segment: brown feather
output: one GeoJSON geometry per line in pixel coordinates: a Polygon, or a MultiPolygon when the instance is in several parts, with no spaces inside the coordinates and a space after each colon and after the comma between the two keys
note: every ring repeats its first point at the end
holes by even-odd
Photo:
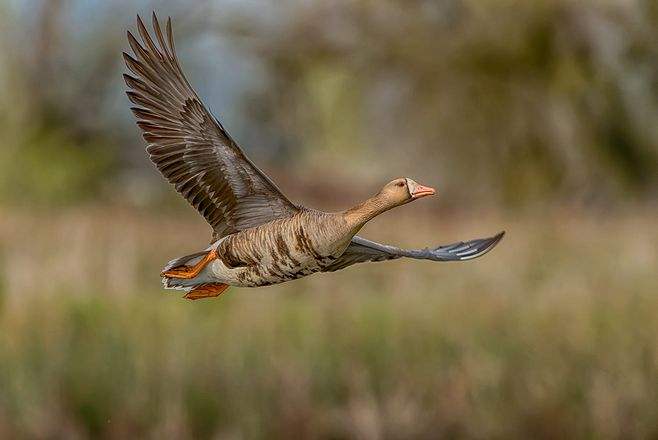
{"type": "Polygon", "coordinates": [[[123,54],[126,65],[135,76],[124,74],[129,99],[137,106],[132,108],[144,138],[148,143],[147,150],[152,161],[181,195],[204,216],[213,228],[213,237],[218,238],[277,219],[294,215],[299,210],[280,191],[272,181],[250,161],[221,125],[204,106],[183,73],[175,51],[171,19],[167,20],[166,37],[154,13],[153,18],[154,41],[141,18],[137,16],[137,28],[141,42],[129,31],[127,37],[134,56],[123,54]]]}

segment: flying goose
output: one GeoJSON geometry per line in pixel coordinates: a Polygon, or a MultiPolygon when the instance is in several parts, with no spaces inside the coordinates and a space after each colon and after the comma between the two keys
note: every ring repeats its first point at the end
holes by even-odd
{"type": "Polygon", "coordinates": [[[407,250],[370,241],[356,235],[365,223],[389,209],[435,194],[435,190],[407,178],[398,178],[386,184],[378,193],[361,204],[341,212],[329,213],[293,204],[278,188],[244,153],[220,123],[206,108],[184,75],[175,51],[170,18],[166,25],[166,39],[154,12],[152,22],[156,43],[138,15],[137,22],[141,43],[128,30],[127,37],[134,55],[123,53],[124,60],[132,75],[124,74],[129,100],[136,105],[131,108],[143,133],[150,159],[161,173],[190,204],[205,218],[212,228],[212,244],[205,250],[170,261],[161,273],[165,288],[185,290],[184,297],[192,300],[218,296],[230,286],[253,287],[280,283],[320,272],[336,271],[357,263],[391,260],[403,257],[436,261],[461,261],[477,258],[492,249],[503,237],[504,231],[492,237],[430,248],[407,250]]]}

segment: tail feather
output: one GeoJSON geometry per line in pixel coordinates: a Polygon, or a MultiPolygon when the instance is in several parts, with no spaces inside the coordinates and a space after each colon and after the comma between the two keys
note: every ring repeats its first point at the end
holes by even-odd
{"type": "MultiPolygon", "coordinates": [[[[205,250],[171,260],[166,265],[162,270],[163,273],[176,268],[184,267],[191,267],[197,264],[211,251],[209,250],[205,250]]],[[[178,278],[174,278],[163,276],[162,279],[163,286],[167,289],[172,289],[183,290],[189,292],[198,285],[206,281],[200,280],[196,277],[188,279],[178,278]]]]}
{"type": "Polygon", "coordinates": [[[209,251],[205,250],[200,252],[195,253],[185,256],[174,259],[168,262],[161,272],[164,272],[170,270],[177,267],[186,266],[192,266],[199,262],[203,257],[207,255],[209,251]]]}
{"type": "Polygon", "coordinates": [[[193,279],[182,279],[163,277],[162,279],[162,283],[165,289],[169,289],[182,290],[188,292],[201,283],[197,280],[193,279]]]}

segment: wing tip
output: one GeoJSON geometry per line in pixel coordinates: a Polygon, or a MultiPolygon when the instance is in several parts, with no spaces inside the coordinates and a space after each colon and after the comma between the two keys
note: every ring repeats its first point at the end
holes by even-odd
{"type": "Polygon", "coordinates": [[[130,55],[130,54],[125,51],[122,51],[122,55],[124,59],[124,61],[130,68],[130,63],[136,64],[137,62],[137,60],[130,55]]]}
{"type": "Polygon", "coordinates": [[[484,246],[477,252],[472,255],[470,255],[462,260],[468,260],[472,259],[477,258],[484,255],[493,249],[502,239],[505,235],[507,231],[503,230],[492,237],[484,239],[484,246]]]}

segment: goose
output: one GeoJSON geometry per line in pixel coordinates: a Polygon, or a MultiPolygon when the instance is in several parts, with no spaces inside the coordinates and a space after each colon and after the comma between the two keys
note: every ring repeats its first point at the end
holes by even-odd
{"type": "Polygon", "coordinates": [[[170,261],[160,273],[165,288],[185,291],[184,298],[192,300],[217,297],[230,286],[243,287],[265,286],[285,282],[315,273],[336,271],[358,263],[408,258],[436,261],[464,261],[480,257],[497,245],[504,235],[503,231],[491,237],[424,249],[404,249],[371,241],[356,235],[366,223],[383,212],[436,193],[434,189],[405,177],[388,182],[376,195],[349,209],[339,212],[324,212],[292,203],[279,189],[274,182],[249,159],[221,124],[204,105],[184,74],[175,51],[171,20],[167,19],[165,36],[154,11],[152,18],[153,38],[138,15],[137,28],[141,42],[128,30],[127,37],[133,54],[123,53],[124,62],[131,74],[124,74],[128,98],[135,106],[131,108],[145,141],[150,159],[161,173],[190,204],[202,215],[212,228],[211,245],[204,250],[170,261]]]}

